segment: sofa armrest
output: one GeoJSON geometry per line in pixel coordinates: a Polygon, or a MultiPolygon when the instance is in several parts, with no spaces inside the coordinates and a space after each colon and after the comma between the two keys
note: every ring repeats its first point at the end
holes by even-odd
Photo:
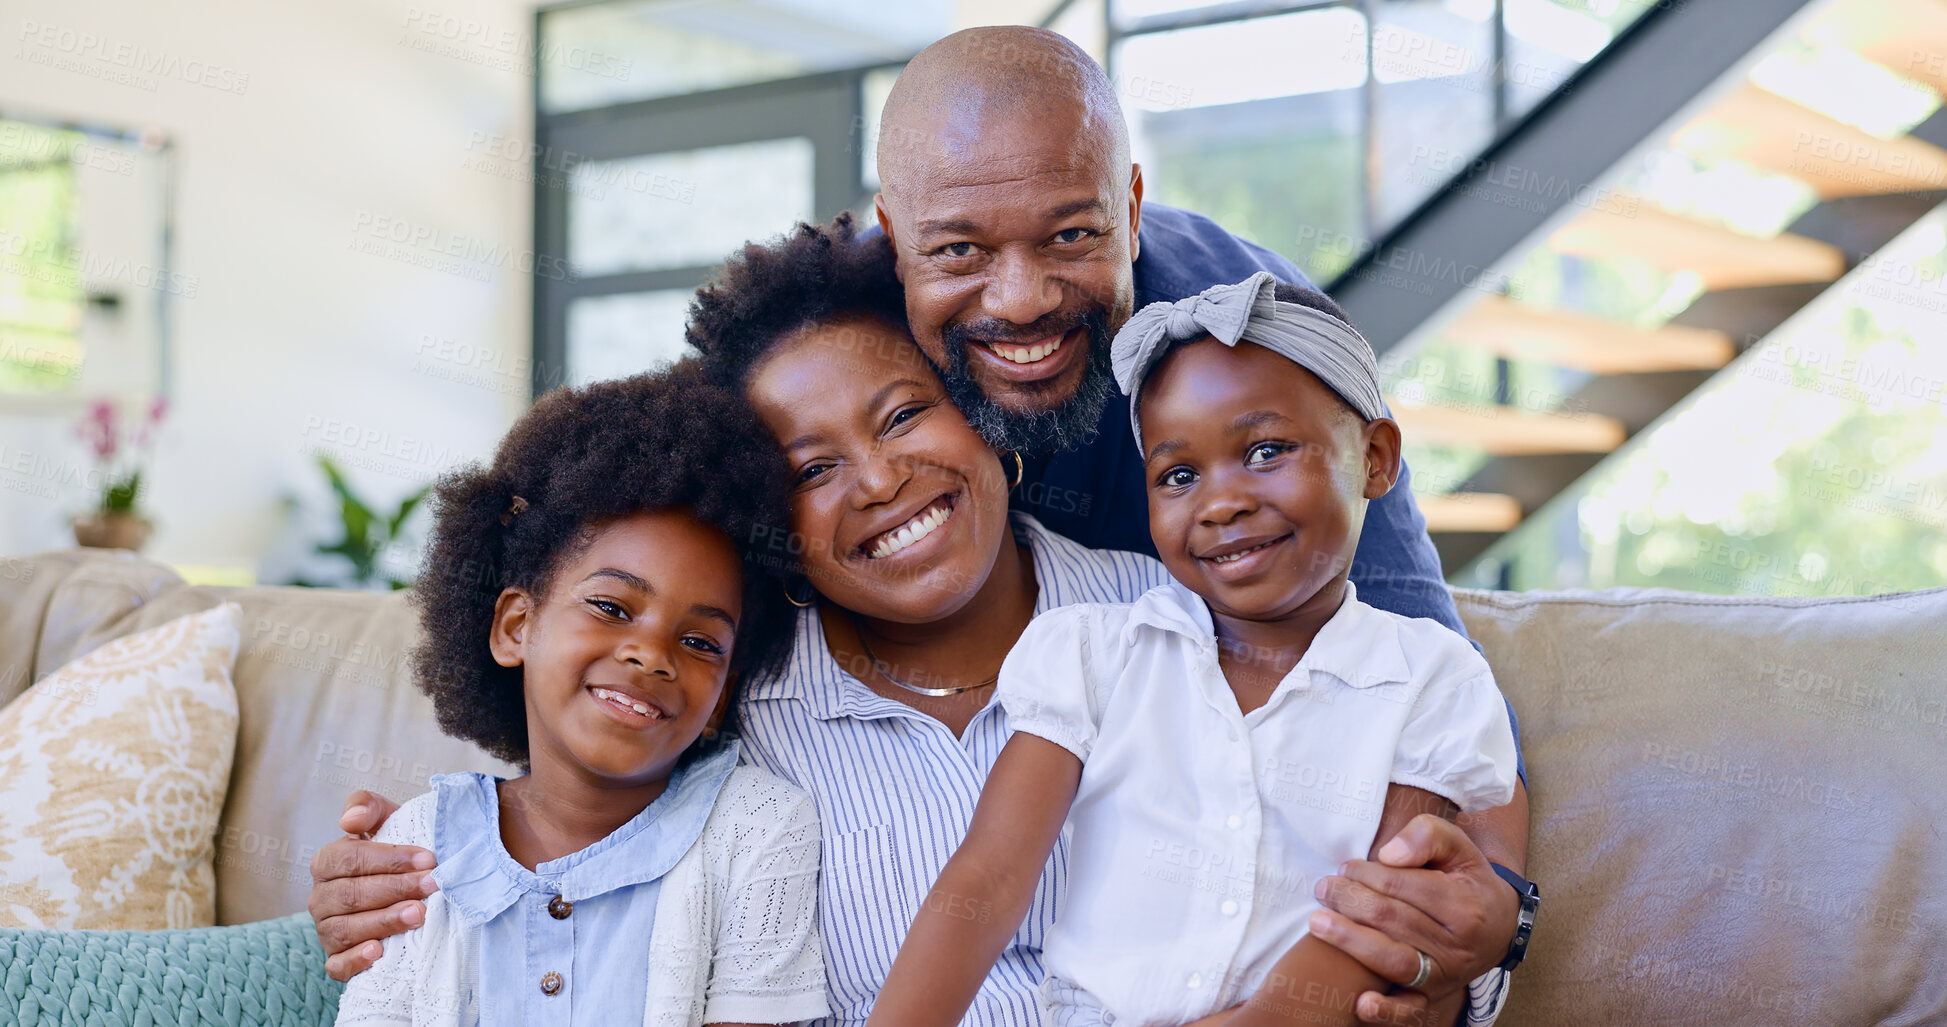
{"type": "MultiPolygon", "coordinates": [[[[169,593],[185,591],[184,583],[170,568],[125,551],[72,549],[45,553],[31,557],[0,557],[0,705],[5,705],[39,679],[78,656],[130,630],[124,625],[144,606],[169,593]]],[[[192,609],[205,609],[221,600],[212,594],[202,595],[192,609]]]]}

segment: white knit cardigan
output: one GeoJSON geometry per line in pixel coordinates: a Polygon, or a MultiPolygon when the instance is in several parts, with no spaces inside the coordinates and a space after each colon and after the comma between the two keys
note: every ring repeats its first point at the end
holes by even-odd
{"type": "MultiPolygon", "coordinates": [[[[740,765],[730,772],[699,838],[663,879],[651,932],[645,1027],[699,1027],[707,1023],[784,1024],[819,1018],[827,1014],[826,980],[817,909],[820,833],[813,800],[801,790],[760,769],[740,765]]],[[[382,959],[350,982],[341,997],[337,1024],[463,1027],[480,1022],[478,940],[438,891],[427,899],[425,925],[386,940],[382,959]]],[[[433,848],[435,791],[409,800],[386,821],[376,840],[433,848]]]]}

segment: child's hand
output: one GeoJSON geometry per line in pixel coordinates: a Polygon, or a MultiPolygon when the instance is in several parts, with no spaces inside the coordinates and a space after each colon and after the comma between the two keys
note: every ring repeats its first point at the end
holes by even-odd
{"type": "Polygon", "coordinates": [[[385,844],[368,840],[399,806],[384,797],[359,790],[349,797],[339,827],[348,835],[319,849],[311,863],[314,886],[307,901],[322,948],[327,952],[326,970],[333,979],[343,982],[370,967],[383,954],[381,939],[421,925],[425,915],[423,899],[438,889],[429,871],[435,866],[434,854],[423,848],[385,844]]]}

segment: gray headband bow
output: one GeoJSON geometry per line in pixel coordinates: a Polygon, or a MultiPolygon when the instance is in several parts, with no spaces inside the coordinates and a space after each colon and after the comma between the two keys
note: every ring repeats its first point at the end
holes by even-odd
{"type": "Polygon", "coordinates": [[[1140,453],[1142,446],[1138,407],[1141,385],[1155,365],[1177,344],[1210,335],[1229,347],[1246,340],[1281,354],[1317,377],[1368,421],[1385,416],[1376,360],[1370,344],[1346,323],[1324,312],[1300,304],[1278,301],[1273,294],[1278,279],[1261,270],[1239,284],[1216,286],[1180,301],[1150,303],[1129,319],[1115,337],[1111,349],[1112,371],[1120,389],[1131,398],[1131,424],[1140,453]]]}

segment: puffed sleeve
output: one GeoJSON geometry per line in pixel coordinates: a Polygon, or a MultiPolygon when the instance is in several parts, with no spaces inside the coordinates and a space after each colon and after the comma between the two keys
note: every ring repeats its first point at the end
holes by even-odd
{"type": "Polygon", "coordinates": [[[759,782],[718,800],[741,802],[749,807],[741,822],[763,824],[763,830],[740,835],[736,845],[728,891],[719,920],[703,1016],[703,1023],[785,1024],[822,1018],[828,1014],[825,964],[818,909],[821,833],[814,802],[807,793],[765,774],[759,782]]]}
{"type": "Polygon", "coordinates": [[[1115,677],[1105,666],[1114,612],[1125,610],[1081,603],[1044,612],[1030,623],[1007,656],[1001,668],[997,690],[1013,731],[1029,733],[1053,741],[1086,763],[1098,734],[1101,716],[1115,677]]]}
{"type": "Polygon", "coordinates": [[[1503,805],[1513,800],[1517,758],[1507,707],[1483,660],[1473,674],[1435,679],[1422,691],[1404,727],[1396,749],[1392,781],[1445,796],[1467,813],[1503,805]]]}

